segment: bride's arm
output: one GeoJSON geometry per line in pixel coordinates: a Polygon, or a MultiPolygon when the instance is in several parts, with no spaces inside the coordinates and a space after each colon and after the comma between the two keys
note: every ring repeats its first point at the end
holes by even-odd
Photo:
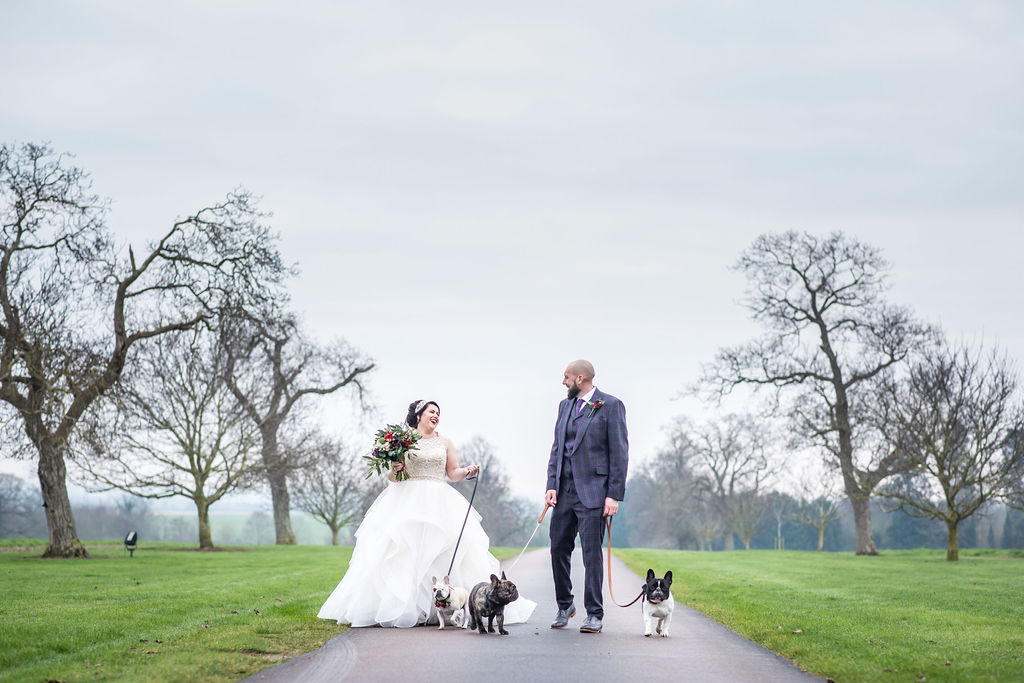
{"type": "Polygon", "coordinates": [[[480,468],[476,465],[472,465],[465,467],[459,467],[455,446],[451,440],[445,438],[447,459],[446,460],[446,472],[449,479],[454,482],[461,481],[466,477],[476,473],[480,468]]]}

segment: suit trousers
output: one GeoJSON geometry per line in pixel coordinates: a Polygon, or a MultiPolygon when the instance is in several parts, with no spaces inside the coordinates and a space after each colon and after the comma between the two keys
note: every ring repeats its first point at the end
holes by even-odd
{"type": "Polygon", "coordinates": [[[588,615],[603,618],[602,586],[603,582],[602,550],[605,528],[603,517],[603,508],[587,508],[579,501],[572,475],[571,458],[565,458],[563,466],[557,501],[550,524],[551,558],[556,600],[559,609],[568,609],[573,602],[572,584],[570,575],[571,565],[571,555],[575,547],[575,538],[579,533],[585,570],[584,605],[588,615]]]}

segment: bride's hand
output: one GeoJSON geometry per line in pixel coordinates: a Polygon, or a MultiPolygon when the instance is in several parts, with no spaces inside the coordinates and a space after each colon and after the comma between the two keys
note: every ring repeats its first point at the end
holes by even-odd
{"type": "Polygon", "coordinates": [[[480,469],[478,465],[471,465],[466,467],[466,477],[472,476],[478,473],[480,469]]]}
{"type": "Polygon", "coordinates": [[[398,462],[394,464],[394,469],[396,472],[400,472],[405,470],[405,463],[401,462],[398,462]]]}

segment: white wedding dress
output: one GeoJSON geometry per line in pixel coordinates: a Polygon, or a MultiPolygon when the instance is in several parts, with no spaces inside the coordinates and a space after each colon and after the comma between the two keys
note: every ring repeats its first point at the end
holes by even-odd
{"type": "MultiPolygon", "coordinates": [[[[357,627],[378,625],[390,627],[410,627],[423,623],[435,615],[431,578],[446,576],[469,501],[445,482],[446,440],[439,435],[418,441],[418,448],[405,460],[409,480],[398,482],[392,481],[372,504],[355,534],[356,542],[346,574],[320,609],[318,617],[357,627]]],[[[470,512],[450,575],[451,584],[471,590],[478,582],[488,581],[491,574],[500,574],[499,562],[489,551],[489,539],[480,524],[480,514],[474,509],[470,512]]],[[[505,607],[505,623],[523,623],[530,617],[537,604],[522,597],[505,607]]]]}

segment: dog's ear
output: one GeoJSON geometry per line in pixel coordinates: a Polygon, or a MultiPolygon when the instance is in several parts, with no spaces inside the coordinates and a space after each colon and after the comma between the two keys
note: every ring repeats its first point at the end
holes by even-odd
{"type": "Polygon", "coordinates": [[[502,571],[501,576],[501,580],[507,580],[506,577],[505,573],[506,572],[502,571]]]}
{"type": "Polygon", "coordinates": [[[436,576],[432,576],[431,579],[432,584],[435,585],[437,584],[437,578],[436,576]]]}
{"type": "Polygon", "coordinates": [[[443,582],[446,586],[450,585],[450,577],[446,576],[443,578],[443,582]]]}
{"type": "Polygon", "coordinates": [[[672,571],[670,570],[666,572],[664,579],[667,584],[671,585],[672,581],[672,571]]]}
{"type": "Polygon", "coordinates": [[[656,576],[653,570],[654,569],[648,569],[646,577],[646,581],[649,582],[656,576]]]}
{"type": "Polygon", "coordinates": [[[499,580],[497,576],[491,573],[490,577],[490,581],[492,586],[496,586],[498,584],[499,580]]]}

